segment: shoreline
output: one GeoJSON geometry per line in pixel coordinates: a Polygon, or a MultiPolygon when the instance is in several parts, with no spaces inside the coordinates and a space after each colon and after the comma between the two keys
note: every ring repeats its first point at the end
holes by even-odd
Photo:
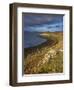
{"type": "Polygon", "coordinates": [[[61,53],[60,50],[62,50],[62,46],[63,48],[62,43],[63,45],[62,39],[63,41],[62,36],[64,34],[60,33],[62,34],[56,33],[58,34],[54,33],[48,33],[49,35],[48,36],[46,35],[42,36],[44,35],[40,36],[41,37],[47,39],[47,41],[41,44],[34,47],[26,48],[24,50],[24,61],[25,59],[24,66],[24,73],[27,74],[31,74],[46,73],[54,73],[54,72],[58,73],[61,72],[59,73],[63,72],[63,50],[61,53]],[[59,65],[60,63],[60,67],[59,65]]]}

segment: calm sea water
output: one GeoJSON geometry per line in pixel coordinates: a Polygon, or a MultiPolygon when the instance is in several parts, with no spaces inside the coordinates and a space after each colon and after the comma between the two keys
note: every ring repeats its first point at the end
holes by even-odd
{"type": "Polygon", "coordinates": [[[24,34],[24,48],[27,48],[36,46],[46,41],[47,40],[40,37],[40,33],[38,32],[33,32],[25,31],[24,34]]]}

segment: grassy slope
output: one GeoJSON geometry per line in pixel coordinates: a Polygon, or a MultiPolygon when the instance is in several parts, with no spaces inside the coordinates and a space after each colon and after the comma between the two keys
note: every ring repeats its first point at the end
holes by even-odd
{"type": "Polygon", "coordinates": [[[62,32],[52,32],[54,33],[49,32],[45,33],[47,32],[43,33],[42,32],[41,37],[48,39],[47,40],[47,42],[43,43],[42,44],[32,48],[25,49],[24,51],[25,55],[24,56],[25,60],[24,65],[24,73],[27,74],[31,74],[46,73],[56,73],[63,72],[63,52],[59,51],[62,50],[63,50],[63,36],[62,38],[63,34],[62,32]],[[53,58],[51,54],[51,53],[48,54],[48,52],[50,52],[51,51],[55,51],[56,53],[56,55],[54,55],[54,52],[53,54],[53,58]],[[44,56],[47,54],[47,56],[47,57],[44,56]],[[48,57],[49,54],[51,56],[49,57],[48,57]],[[48,59],[45,59],[46,57],[48,59]]]}

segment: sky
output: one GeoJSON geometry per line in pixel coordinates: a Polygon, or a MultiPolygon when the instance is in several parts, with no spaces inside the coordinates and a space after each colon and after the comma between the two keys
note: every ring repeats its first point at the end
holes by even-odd
{"type": "Polygon", "coordinates": [[[36,31],[34,32],[44,32],[49,31],[50,32],[59,31],[63,31],[63,15],[53,14],[41,14],[27,13],[23,13],[23,27],[24,31],[28,31],[32,32],[36,31]]]}

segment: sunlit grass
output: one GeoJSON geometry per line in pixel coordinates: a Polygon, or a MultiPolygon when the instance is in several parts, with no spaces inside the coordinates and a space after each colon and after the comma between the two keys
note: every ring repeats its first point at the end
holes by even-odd
{"type": "Polygon", "coordinates": [[[56,32],[58,33],[52,32],[54,33],[47,32],[49,33],[43,33],[41,34],[43,38],[46,38],[47,40],[48,41],[44,43],[35,47],[26,49],[24,51],[24,73],[27,74],[32,74],[47,73],[62,73],[63,71],[63,36],[62,32],[56,32]],[[46,53],[47,55],[45,58],[46,53]],[[56,54],[54,54],[55,51],[56,54]],[[49,53],[52,52],[53,52],[53,53],[49,53]]]}

